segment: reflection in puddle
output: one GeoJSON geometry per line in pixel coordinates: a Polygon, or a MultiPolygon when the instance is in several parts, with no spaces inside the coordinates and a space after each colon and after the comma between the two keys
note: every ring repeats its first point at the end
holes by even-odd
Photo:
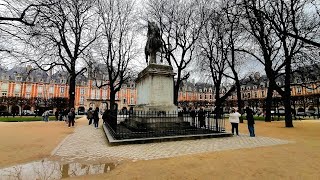
{"type": "Polygon", "coordinates": [[[39,161],[21,165],[14,166],[8,168],[0,169],[0,178],[1,180],[32,179],[50,180],[70,177],[87,175],[94,174],[99,174],[106,173],[110,171],[116,167],[116,164],[111,163],[101,164],[81,164],[79,163],[61,164],[55,161],[50,161],[42,160],[44,161],[39,161]]]}

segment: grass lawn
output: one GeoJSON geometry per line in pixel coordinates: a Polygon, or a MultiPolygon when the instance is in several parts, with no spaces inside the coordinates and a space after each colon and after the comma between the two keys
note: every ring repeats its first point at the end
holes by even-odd
{"type": "MultiPolygon", "coordinates": [[[[19,116],[11,117],[13,116],[9,116],[7,117],[0,117],[0,122],[28,122],[37,121],[41,121],[44,119],[40,116],[35,117],[33,116],[19,116]]],[[[56,120],[55,116],[49,116],[49,121],[54,121],[56,120]]],[[[79,117],[77,114],[76,119],[78,119],[82,117],[80,114],[79,117]]]]}
{"type": "MultiPolygon", "coordinates": [[[[11,117],[13,116],[9,116],[7,117],[0,117],[0,122],[23,122],[38,121],[42,121],[43,118],[39,116],[36,117],[32,116],[19,116],[11,117]]],[[[50,120],[55,120],[55,117],[54,116],[50,116],[49,119],[50,120]]]]}
{"type": "MultiPolygon", "coordinates": [[[[90,175],[82,177],[73,177],[69,179],[92,179],[96,180],[113,179],[130,179],[134,180],[141,179],[182,179],[187,180],[202,179],[206,180],[217,179],[236,180],[240,179],[249,180],[307,180],[320,179],[319,169],[320,165],[320,120],[305,120],[303,121],[294,121],[294,128],[284,128],[284,121],[265,122],[261,121],[257,121],[255,125],[256,135],[259,136],[269,137],[292,141],[292,143],[287,144],[253,148],[233,149],[223,151],[207,152],[174,157],[150,160],[140,160],[136,161],[131,159],[124,161],[114,169],[107,173],[98,175],[90,175]]],[[[73,133],[74,128],[69,128],[62,122],[52,121],[48,123],[40,122],[0,123],[0,167],[8,167],[12,165],[35,161],[50,157],[52,152],[67,135],[73,133]]],[[[248,135],[247,123],[239,123],[240,133],[248,135]]],[[[87,126],[87,119],[84,117],[76,121],[76,126],[87,126]]],[[[230,123],[226,123],[226,129],[231,130],[230,123]]],[[[103,163],[103,161],[97,160],[97,164],[103,163]]],[[[103,142],[107,144],[106,139],[103,139],[103,142]]]]}

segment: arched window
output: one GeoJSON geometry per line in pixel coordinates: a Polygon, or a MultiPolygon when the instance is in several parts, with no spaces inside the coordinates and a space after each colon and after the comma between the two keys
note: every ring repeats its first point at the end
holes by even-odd
{"type": "Polygon", "coordinates": [[[8,83],[2,83],[1,88],[2,91],[7,90],[8,90],[8,83]]]}

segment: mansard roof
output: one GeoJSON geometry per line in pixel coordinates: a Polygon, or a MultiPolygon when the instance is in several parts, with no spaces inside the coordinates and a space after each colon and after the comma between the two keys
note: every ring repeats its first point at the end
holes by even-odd
{"type": "MultiPolygon", "coordinates": [[[[22,67],[24,66],[16,66],[8,70],[0,66],[0,75],[1,79],[5,80],[14,81],[19,81],[26,82],[24,81],[33,82],[56,83],[60,84],[61,83],[67,83],[69,75],[70,74],[66,71],[58,71],[51,75],[50,70],[48,74],[48,72],[38,69],[34,69],[30,66],[22,67]]],[[[77,76],[76,81],[77,84],[84,84],[86,83],[88,79],[84,74],[81,74],[77,76]]]]}
{"type": "Polygon", "coordinates": [[[7,78],[9,80],[15,81],[17,77],[21,77],[21,81],[25,81],[40,82],[48,82],[48,74],[44,71],[37,69],[33,69],[29,67],[16,66],[6,72],[7,78]]]}

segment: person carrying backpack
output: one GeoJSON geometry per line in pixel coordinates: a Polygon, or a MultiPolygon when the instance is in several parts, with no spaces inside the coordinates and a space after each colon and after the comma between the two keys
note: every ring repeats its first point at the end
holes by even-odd
{"type": "Polygon", "coordinates": [[[93,120],[93,115],[92,108],[90,107],[87,112],[87,118],[89,122],[89,125],[91,125],[93,120]]]}
{"type": "Polygon", "coordinates": [[[42,114],[43,120],[43,121],[48,122],[49,118],[49,111],[48,110],[46,111],[42,114]]]}
{"type": "Polygon", "coordinates": [[[75,121],[75,113],[74,108],[71,108],[69,113],[68,114],[68,122],[69,120],[68,126],[70,128],[71,124],[73,128],[75,121]]]}
{"type": "Polygon", "coordinates": [[[93,113],[94,125],[96,129],[98,129],[99,119],[99,109],[97,106],[95,110],[93,113]]]}

